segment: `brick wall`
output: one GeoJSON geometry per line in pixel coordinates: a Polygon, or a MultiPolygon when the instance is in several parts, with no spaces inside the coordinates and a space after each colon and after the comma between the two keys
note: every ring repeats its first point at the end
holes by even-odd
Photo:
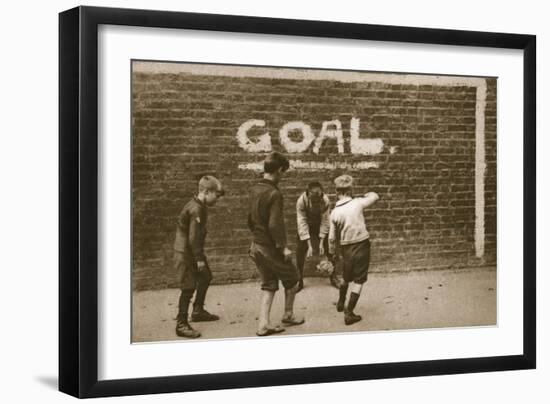
{"type": "MultiPolygon", "coordinates": [[[[296,231],[294,202],[309,181],[318,180],[324,185],[334,204],[333,178],[345,172],[351,173],[356,181],[355,193],[376,191],[382,199],[365,214],[372,243],[372,271],[405,271],[417,269],[491,265],[496,263],[496,79],[487,79],[487,101],[485,111],[485,254],[481,259],[475,256],[475,208],[476,86],[397,84],[383,80],[343,81],[331,78],[314,80],[210,75],[185,72],[162,73],[135,69],[133,75],[133,161],[133,282],[136,289],[176,287],[179,279],[172,266],[172,249],[176,219],[182,207],[196,191],[197,180],[204,174],[215,174],[224,184],[228,194],[210,211],[207,253],[216,283],[238,282],[256,278],[255,268],[247,256],[250,237],[246,225],[248,188],[261,174],[238,166],[261,161],[263,153],[244,151],[237,140],[237,132],[243,123],[252,119],[265,120],[265,127],[250,128],[248,135],[252,140],[269,131],[273,148],[303,163],[317,162],[315,169],[290,171],[281,186],[285,196],[286,218],[289,240],[294,244],[296,231]],[[289,154],[279,142],[279,131],[287,122],[300,121],[310,126],[315,136],[319,134],[324,121],[341,121],[344,141],[344,151],[339,153],[336,139],[325,139],[316,155],[313,144],[301,153],[289,154]],[[378,153],[366,156],[350,153],[350,123],[352,118],[360,120],[360,137],[381,138],[385,147],[378,153]],[[342,167],[366,161],[376,164],[377,168],[351,170],[342,167]]],[[[289,138],[299,143],[301,136],[294,130],[289,138]]],[[[309,263],[305,271],[313,276],[313,265],[309,263]]]]}

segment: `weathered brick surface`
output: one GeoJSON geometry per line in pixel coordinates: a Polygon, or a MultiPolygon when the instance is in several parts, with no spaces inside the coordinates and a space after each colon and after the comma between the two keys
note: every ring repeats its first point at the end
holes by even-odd
{"type": "MultiPolygon", "coordinates": [[[[475,213],[475,129],[476,87],[466,87],[388,84],[379,82],[345,82],[326,80],[302,80],[143,73],[134,72],[133,77],[133,161],[133,273],[134,289],[146,289],[178,286],[178,277],[172,266],[172,248],[175,231],[175,221],[182,207],[196,191],[197,180],[204,174],[214,174],[222,180],[228,192],[214,208],[210,209],[207,254],[217,283],[237,282],[255,278],[257,273],[247,255],[250,238],[246,224],[248,188],[259,175],[237,168],[238,164],[260,161],[263,155],[245,152],[239,146],[235,136],[239,126],[249,119],[262,119],[267,127],[250,130],[251,137],[267,132],[272,136],[273,150],[284,151],[278,140],[279,129],[288,121],[302,121],[310,125],[317,136],[323,122],[337,119],[342,122],[345,141],[344,154],[338,154],[335,139],[325,140],[318,155],[311,152],[312,147],[302,154],[289,156],[303,161],[334,162],[355,162],[368,160],[379,163],[379,168],[352,172],[357,184],[356,193],[376,191],[382,199],[365,214],[372,241],[372,271],[398,271],[429,268],[442,268],[492,264],[496,263],[496,79],[488,79],[485,134],[486,140],[485,213],[485,256],[481,259],[475,258],[474,241],[475,213]],[[382,138],[387,148],[376,156],[358,156],[350,154],[349,131],[352,116],[361,120],[361,137],[382,138]],[[389,152],[389,146],[396,146],[394,155],[389,152]]],[[[334,203],[333,179],[346,170],[290,171],[281,186],[284,193],[289,240],[294,244],[296,228],[294,207],[296,199],[310,180],[321,180],[334,203]]],[[[311,263],[306,271],[313,273],[311,263]]]]}

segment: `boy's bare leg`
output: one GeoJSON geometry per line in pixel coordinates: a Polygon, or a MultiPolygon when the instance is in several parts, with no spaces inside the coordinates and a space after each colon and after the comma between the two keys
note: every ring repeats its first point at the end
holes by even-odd
{"type": "Polygon", "coordinates": [[[284,313],[284,317],[287,318],[292,317],[295,298],[298,287],[294,286],[296,287],[285,289],[285,300],[284,313]]]}
{"type": "Polygon", "coordinates": [[[269,328],[273,328],[270,323],[270,313],[275,294],[275,291],[262,290],[261,292],[260,307],[260,311],[258,329],[261,333],[261,331],[269,328]]]}
{"type": "Polygon", "coordinates": [[[298,325],[304,323],[304,319],[295,315],[293,310],[294,306],[295,296],[299,289],[299,285],[297,284],[291,288],[285,289],[285,304],[284,313],[283,317],[282,322],[287,325],[298,325]]]}

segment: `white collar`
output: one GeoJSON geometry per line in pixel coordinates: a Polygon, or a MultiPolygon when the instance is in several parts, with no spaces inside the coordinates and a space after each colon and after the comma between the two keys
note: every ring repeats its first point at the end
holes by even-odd
{"type": "Polygon", "coordinates": [[[340,206],[352,200],[352,197],[348,197],[350,196],[346,197],[337,201],[336,204],[336,206],[340,206]]]}

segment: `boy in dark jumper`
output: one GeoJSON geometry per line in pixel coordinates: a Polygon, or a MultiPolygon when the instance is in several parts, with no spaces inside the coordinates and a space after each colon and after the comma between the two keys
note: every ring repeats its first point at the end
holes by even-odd
{"type": "Polygon", "coordinates": [[[196,290],[191,319],[194,322],[219,320],[218,316],[210,313],[204,309],[204,303],[208,287],[212,279],[212,275],[204,251],[208,210],[208,206],[213,206],[224,193],[221,182],[213,176],[204,176],[199,180],[198,195],[185,205],[178,218],[174,247],[175,253],[175,266],[181,277],[179,305],[179,309],[177,317],[176,334],[181,337],[192,338],[199,338],[201,333],[192,328],[188,321],[188,306],[193,295],[196,290]]]}
{"type": "Polygon", "coordinates": [[[279,287],[279,280],[283,284],[285,291],[285,305],[282,323],[288,326],[297,325],[304,323],[304,319],[295,315],[293,311],[295,295],[298,289],[299,273],[291,258],[292,253],[287,247],[286,231],[283,212],[283,196],[278,187],[279,182],[289,167],[289,161],[281,153],[273,152],[265,157],[263,179],[252,186],[250,191],[248,225],[253,237],[249,253],[257,268],[261,279],[261,297],[259,321],[257,333],[258,336],[265,336],[281,332],[286,330],[279,325],[271,325],[270,320],[271,308],[275,294],[279,287]]]}

